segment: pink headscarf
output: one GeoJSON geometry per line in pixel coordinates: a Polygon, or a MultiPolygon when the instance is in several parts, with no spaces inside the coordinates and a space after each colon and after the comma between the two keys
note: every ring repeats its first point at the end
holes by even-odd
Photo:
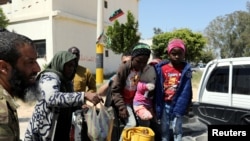
{"type": "Polygon", "coordinates": [[[172,39],[169,43],[167,47],[168,55],[174,47],[178,47],[182,49],[183,49],[184,53],[185,51],[185,46],[183,40],[179,39],[172,39]]]}

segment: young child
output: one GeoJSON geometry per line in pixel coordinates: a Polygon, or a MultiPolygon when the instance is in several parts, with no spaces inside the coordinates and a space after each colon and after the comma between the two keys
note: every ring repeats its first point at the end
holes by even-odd
{"type": "Polygon", "coordinates": [[[172,137],[176,141],[181,141],[182,137],[182,117],[185,113],[188,107],[192,97],[192,93],[191,76],[192,78],[191,65],[184,61],[186,49],[184,43],[181,39],[174,39],[169,42],[167,47],[167,51],[169,58],[170,62],[164,61],[160,62],[159,64],[155,65],[157,75],[156,86],[156,92],[155,96],[156,96],[155,102],[156,106],[156,113],[157,117],[161,122],[161,127],[162,141],[170,141],[172,137]]]}
{"type": "Polygon", "coordinates": [[[153,117],[153,115],[152,110],[153,112],[152,97],[153,96],[151,93],[154,89],[155,88],[156,74],[154,67],[150,65],[147,65],[143,70],[142,75],[141,73],[140,79],[137,85],[137,88],[135,96],[133,100],[133,105],[134,111],[139,118],[139,125],[142,126],[147,126],[147,128],[150,124],[150,119],[154,118],[153,117]]]}

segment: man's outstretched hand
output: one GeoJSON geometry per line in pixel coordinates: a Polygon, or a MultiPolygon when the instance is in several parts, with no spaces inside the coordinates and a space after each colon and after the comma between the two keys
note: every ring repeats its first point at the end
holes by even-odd
{"type": "Polygon", "coordinates": [[[85,96],[84,96],[87,100],[91,102],[95,105],[99,103],[100,102],[104,102],[101,96],[100,97],[97,93],[85,92],[85,96]]]}

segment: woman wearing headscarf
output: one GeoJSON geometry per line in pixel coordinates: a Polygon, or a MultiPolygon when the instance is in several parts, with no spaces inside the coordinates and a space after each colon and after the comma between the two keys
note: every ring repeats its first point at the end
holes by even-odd
{"type": "MultiPolygon", "coordinates": [[[[132,58],[124,64],[121,64],[117,71],[116,76],[113,81],[111,90],[112,92],[114,104],[119,114],[119,118],[123,120],[125,124],[124,128],[135,127],[136,125],[136,119],[132,108],[133,100],[136,91],[137,83],[139,80],[144,67],[146,66],[151,53],[150,48],[147,44],[143,43],[138,43],[134,45],[132,53],[132,58]]],[[[119,139],[122,140],[122,138],[119,139]]]]}
{"type": "Polygon", "coordinates": [[[39,94],[38,100],[35,106],[33,114],[25,134],[25,141],[60,141],[70,141],[70,132],[72,117],[73,108],[76,107],[82,106],[85,98],[95,104],[100,102],[101,98],[94,93],[82,92],[73,92],[73,88],[72,81],[74,77],[77,65],[77,60],[75,55],[67,51],[62,51],[55,54],[51,61],[48,65],[45,70],[40,73],[37,78],[37,90],[39,94]]]}

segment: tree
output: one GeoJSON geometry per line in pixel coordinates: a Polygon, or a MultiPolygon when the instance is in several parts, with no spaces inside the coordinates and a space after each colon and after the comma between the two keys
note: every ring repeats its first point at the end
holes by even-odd
{"type": "Polygon", "coordinates": [[[0,28],[6,28],[9,22],[9,20],[8,20],[3,12],[3,11],[0,7],[0,28]]]}
{"type": "Polygon", "coordinates": [[[172,32],[166,32],[162,34],[154,35],[152,43],[153,43],[152,48],[153,52],[161,53],[160,57],[164,59],[168,58],[167,57],[166,48],[169,41],[170,40],[174,38],[179,38],[183,40],[184,40],[187,52],[186,53],[186,60],[190,62],[199,62],[200,60],[201,53],[205,45],[206,41],[206,39],[199,33],[194,33],[190,30],[185,28],[181,29],[175,30],[172,32]]]}
{"type": "Polygon", "coordinates": [[[224,16],[220,16],[211,22],[205,30],[205,36],[207,37],[208,41],[208,46],[209,46],[215,50],[220,50],[221,59],[222,58],[239,57],[246,56],[250,56],[250,41],[249,37],[250,33],[250,13],[242,11],[236,11],[236,12],[224,16]]]}
{"type": "Polygon", "coordinates": [[[137,34],[138,30],[138,21],[135,21],[135,19],[133,15],[130,11],[128,11],[127,16],[127,23],[122,24],[117,20],[115,20],[113,26],[109,26],[107,29],[106,35],[110,41],[110,43],[105,45],[106,48],[110,49],[116,54],[120,54],[126,52],[131,52],[133,48],[132,48],[134,44],[138,42],[140,40],[140,36],[137,34]]]}
{"type": "Polygon", "coordinates": [[[153,27],[154,33],[155,35],[165,33],[159,28],[154,27],[154,29],[153,27]]]}
{"type": "Polygon", "coordinates": [[[200,55],[199,60],[206,64],[210,61],[216,58],[215,55],[216,53],[213,52],[213,50],[205,50],[201,51],[201,57],[200,55]]]}
{"type": "Polygon", "coordinates": [[[249,13],[250,11],[250,2],[248,0],[246,3],[246,7],[248,11],[249,13]]]}

